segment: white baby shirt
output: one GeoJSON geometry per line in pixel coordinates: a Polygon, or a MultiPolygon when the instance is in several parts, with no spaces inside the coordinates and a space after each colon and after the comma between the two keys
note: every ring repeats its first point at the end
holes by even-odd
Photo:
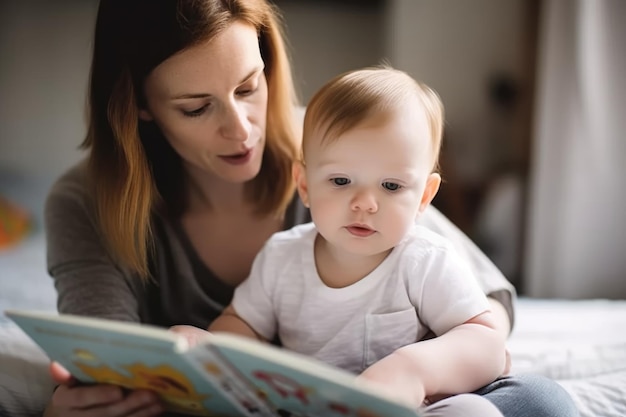
{"type": "Polygon", "coordinates": [[[489,309],[489,304],[468,266],[445,238],[417,224],[407,236],[374,271],[356,283],[345,288],[330,288],[323,283],[316,272],[314,256],[314,243],[317,233],[313,223],[308,223],[274,235],[270,238],[254,261],[250,276],[235,291],[233,306],[239,316],[267,340],[272,340],[277,333],[284,347],[305,354],[358,374],[372,364],[401,347],[418,341],[430,330],[439,335],[489,309]]]}

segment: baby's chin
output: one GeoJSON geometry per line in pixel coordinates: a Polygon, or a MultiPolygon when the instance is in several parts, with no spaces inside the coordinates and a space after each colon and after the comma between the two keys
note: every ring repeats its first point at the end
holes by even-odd
{"type": "Polygon", "coordinates": [[[376,257],[385,257],[392,251],[394,246],[387,243],[375,242],[375,235],[364,238],[354,238],[347,242],[342,239],[341,241],[329,242],[337,251],[343,252],[351,256],[356,256],[365,258],[376,257]]]}

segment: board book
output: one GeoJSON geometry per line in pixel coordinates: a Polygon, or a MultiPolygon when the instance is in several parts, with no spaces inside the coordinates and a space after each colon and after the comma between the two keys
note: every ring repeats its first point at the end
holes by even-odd
{"type": "Polygon", "coordinates": [[[381,394],[373,386],[355,378],[352,374],[309,357],[274,346],[232,334],[212,333],[192,347],[183,336],[155,326],[36,311],[9,310],[5,312],[51,359],[60,363],[81,383],[109,383],[132,389],[148,389],[157,392],[169,411],[190,415],[224,417],[387,417],[419,417],[418,411],[381,394]]]}

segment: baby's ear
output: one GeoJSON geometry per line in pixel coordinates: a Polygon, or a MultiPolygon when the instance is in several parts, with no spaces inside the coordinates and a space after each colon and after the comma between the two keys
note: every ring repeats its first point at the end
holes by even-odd
{"type": "Polygon", "coordinates": [[[308,188],[306,178],[306,174],[304,165],[301,161],[297,161],[292,164],[292,175],[297,188],[298,193],[305,207],[309,207],[308,188]]]}
{"type": "Polygon", "coordinates": [[[437,193],[439,189],[441,182],[441,176],[437,173],[431,173],[427,179],[426,186],[423,193],[422,198],[420,203],[419,212],[421,214],[431,202],[437,193]]]}

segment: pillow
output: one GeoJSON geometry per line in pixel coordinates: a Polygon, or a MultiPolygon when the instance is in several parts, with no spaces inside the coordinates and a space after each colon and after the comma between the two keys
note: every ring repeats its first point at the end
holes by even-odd
{"type": "Polygon", "coordinates": [[[45,196],[52,180],[48,178],[24,175],[0,169],[0,195],[11,203],[6,205],[4,224],[19,225],[24,216],[28,216],[29,224],[28,234],[24,228],[21,235],[11,233],[11,242],[0,251],[0,417],[23,417],[40,416],[51,395],[55,385],[48,372],[49,358],[20,329],[2,313],[7,309],[32,309],[52,311],[56,310],[56,295],[52,279],[48,276],[46,268],[45,238],[42,225],[45,196]]]}
{"type": "Polygon", "coordinates": [[[14,203],[7,198],[0,195],[0,250],[10,247],[19,242],[31,229],[31,218],[28,212],[23,208],[14,203]]]}
{"type": "Polygon", "coordinates": [[[2,407],[0,411],[0,417],[8,416],[15,417],[33,417],[41,415],[54,390],[55,384],[48,371],[49,359],[37,345],[33,342],[13,323],[0,323],[0,330],[0,375],[0,403],[2,407]]]}

